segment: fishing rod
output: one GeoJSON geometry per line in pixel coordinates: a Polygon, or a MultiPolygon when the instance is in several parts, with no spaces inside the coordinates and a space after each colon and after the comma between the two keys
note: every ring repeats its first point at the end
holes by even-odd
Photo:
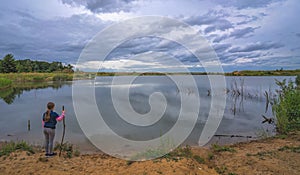
{"type": "MultiPolygon", "coordinates": [[[[63,132],[61,142],[60,147],[59,158],[61,155],[62,147],[64,139],[65,133],[65,115],[63,118],[63,132]]],[[[64,106],[62,106],[62,110],[64,113],[64,106]]]]}

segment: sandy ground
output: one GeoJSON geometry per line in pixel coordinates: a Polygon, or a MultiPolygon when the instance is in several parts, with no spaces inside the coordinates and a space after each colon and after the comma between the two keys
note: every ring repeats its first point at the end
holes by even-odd
{"type": "Polygon", "coordinates": [[[177,161],[164,158],[141,162],[130,162],[111,157],[107,155],[101,154],[82,155],[78,157],[68,158],[59,157],[45,158],[44,153],[40,152],[30,155],[23,151],[17,151],[7,156],[0,157],[0,174],[57,174],[61,175],[68,174],[128,174],[133,175],[168,174],[224,174],[229,175],[240,174],[275,174],[300,175],[300,133],[296,133],[284,138],[278,137],[265,139],[257,141],[253,141],[246,143],[241,143],[230,146],[231,151],[218,151],[206,148],[192,148],[193,155],[197,155],[205,159],[200,163],[193,158],[183,158],[177,161]]]}

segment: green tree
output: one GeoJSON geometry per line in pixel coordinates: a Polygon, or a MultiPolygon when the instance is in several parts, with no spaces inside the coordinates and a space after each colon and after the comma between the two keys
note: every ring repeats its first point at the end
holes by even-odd
{"type": "Polygon", "coordinates": [[[64,68],[63,72],[72,73],[74,72],[73,67],[71,64],[66,65],[68,66],[64,66],[64,68]]]}
{"type": "Polygon", "coordinates": [[[14,59],[12,54],[8,54],[2,59],[4,60],[0,60],[0,73],[20,72],[61,72],[70,73],[74,72],[73,67],[71,64],[65,65],[61,62],[53,61],[55,62],[38,61],[34,61],[29,59],[21,60],[16,60],[14,59]]]}
{"type": "Polygon", "coordinates": [[[2,73],[6,73],[17,72],[16,65],[16,63],[13,55],[11,54],[7,54],[3,59],[1,62],[1,65],[0,65],[2,73]]]}
{"type": "Polygon", "coordinates": [[[58,63],[57,62],[54,62],[50,63],[50,64],[48,68],[49,72],[53,72],[58,70],[58,63]]]}

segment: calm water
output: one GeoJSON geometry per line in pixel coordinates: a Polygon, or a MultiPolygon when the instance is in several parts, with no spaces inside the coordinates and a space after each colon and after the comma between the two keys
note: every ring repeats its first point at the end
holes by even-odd
{"type": "MultiPolygon", "coordinates": [[[[56,111],[60,113],[62,104],[66,110],[66,140],[79,146],[82,151],[94,151],[96,150],[86,138],[80,128],[75,115],[72,102],[72,82],[65,82],[63,83],[44,83],[24,84],[17,88],[10,89],[0,92],[0,109],[1,113],[0,122],[0,140],[27,140],[34,144],[43,144],[43,139],[41,118],[48,100],[56,103],[56,111]],[[31,123],[31,130],[27,131],[27,123],[29,119],[31,123]]],[[[113,77],[97,77],[95,84],[95,92],[97,104],[100,111],[105,120],[114,131],[120,135],[129,139],[136,140],[147,140],[165,133],[171,128],[176,121],[180,110],[180,96],[175,84],[168,77],[160,76],[143,76],[136,79],[130,89],[130,101],[134,110],[140,114],[144,114],[150,111],[149,96],[154,92],[161,92],[165,96],[167,103],[166,111],[161,120],[155,124],[148,127],[139,127],[131,125],[121,120],[118,115],[112,104],[110,92],[111,88],[110,84],[113,77]]],[[[266,110],[266,103],[264,95],[265,90],[272,95],[277,87],[275,83],[275,78],[279,80],[288,79],[294,80],[294,77],[226,77],[227,88],[223,93],[227,92],[227,101],[224,116],[220,126],[215,134],[232,135],[258,136],[262,129],[272,132],[274,128],[270,125],[261,123],[262,119],[261,115],[272,116],[271,106],[266,110]],[[244,81],[243,97],[233,90],[240,89],[244,81]]],[[[210,102],[211,98],[209,82],[206,76],[194,76],[198,89],[201,102],[200,111],[197,124],[193,131],[186,141],[187,144],[196,144],[200,135],[203,125],[207,118],[210,107],[210,102]]],[[[231,142],[240,141],[242,138],[228,138],[214,137],[211,142],[231,142]]],[[[181,93],[190,96],[195,95],[195,92],[187,84],[181,93]]],[[[74,82],[84,86],[94,86],[93,82],[89,80],[81,80],[74,82]]],[[[56,141],[60,141],[62,130],[62,126],[59,122],[56,132],[56,141]]],[[[122,92],[122,86],[120,86],[118,90],[122,92]]],[[[178,78],[185,78],[183,75],[178,78]]]]}

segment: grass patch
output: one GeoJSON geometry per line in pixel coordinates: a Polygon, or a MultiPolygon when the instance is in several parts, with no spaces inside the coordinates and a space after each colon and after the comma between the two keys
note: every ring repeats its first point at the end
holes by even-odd
{"type": "Polygon", "coordinates": [[[224,166],[219,167],[216,167],[214,168],[217,173],[221,174],[225,174],[226,170],[227,172],[227,167],[223,165],[224,166]]]}
{"type": "Polygon", "coordinates": [[[155,148],[150,148],[147,150],[143,152],[138,153],[134,155],[129,159],[133,161],[139,160],[154,159],[160,157],[167,157],[171,155],[168,155],[171,150],[174,146],[174,145],[170,139],[168,138],[164,140],[161,140],[160,145],[159,145],[155,148]]]}
{"type": "Polygon", "coordinates": [[[68,73],[56,72],[54,73],[4,73],[0,73],[0,88],[1,86],[1,79],[5,79],[15,83],[22,82],[20,83],[27,82],[38,82],[57,81],[72,81],[74,78],[75,80],[82,79],[88,79],[95,78],[95,74],[89,73],[83,73],[85,72],[79,73],[68,73]]]}
{"type": "Polygon", "coordinates": [[[231,152],[232,153],[237,151],[235,149],[228,146],[222,146],[215,144],[213,144],[211,148],[214,152],[231,152]]]}
{"type": "Polygon", "coordinates": [[[170,159],[183,158],[192,158],[193,156],[193,152],[192,154],[191,147],[188,145],[184,147],[179,147],[167,154],[162,157],[165,158],[170,159]]]}
{"type": "Polygon", "coordinates": [[[3,89],[11,86],[12,85],[12,81],[6,78],[0,78],[0,89],[3,89]]]}
{"type": "Polygon", "coordinates": [[[62,144],[64,145],[61,145],[58,143],[55,144],[54,150],[56,151],[60,151],[61,148],[62,152],[62,155],[66,158],[71,158],[75,156],[76,157],[80,156],[80,153],[78,149],[74,149],[74,148],[73,144],[71,144],[67,142],[65,143],[62,144]]]}
{"type": "Polygon", "coordinates": [[[285,134],[279,134],[275,136],[275,138],[284,139],[286,139],[288,136],[285,134]]]}
{"type": "Polygon", "coordinates": [[[194,154],[193,159],[197,161],[198,163],[203,164],[205,163],[205,159],[199,156],[200,155],[195,155],[194,154]]]}
{"type": "Polygon", "coordinates": [[[162,157],[163,158],[167,158],[165,159],[170,160],[177,161],[183,158],[192,159],[193,159],[198,162],[198,163],[203,164],[205,163],[205,159],[201,157],[198,155],[193,155],[191,148],[189,145],[187,145],[183,147],[179,147],[167,154],[162,157]]]}
{"type": "Polygon", "coordinates": [[[278,151],[290,151],[296,153],[300,153],[300,146],[293,147],[291,146],[285,146],[280,148],[279,147],[278,151]]]}
{"type": "Polygon", "coordinates": [[[266,155],[267,156],[271,157],[274,156],[275,152],[273,151],[263,151],[259,152],[255,154],[253,154],[247,153],[246,156],[256,156],[261,159],[264,160],[265,160],[266,155]]]}
{"type": "Polygon", "coordinates": [[[214,158],[214,154],[211,152],[209,152],[207,156],[208,160],[213,160],[214,158]]]}
{"type": "MultiPolygon", "coordinates": [[[[127,165],[131,165],[135,160],[140,160],[147,159],[156,158],[158,159],[154,159],[153,162],[159,162],[163,159],[165,159],[168,161],[174,161],[176,162],[184,158],[188,159],[192,159],[196,161],[201,164],[204,164],[206,160],[198,155],[193,155],[193,153],[190,146],[189,145],[178,147],[168,153],[167,154],[167,150],[170,150],[170,147],[166,147],[166,145],[165,143],[165,147],[156,149],[150,149],[142,153],[140,153],[131,158],[132,159],[127,161],[127,165]]],[[[168,145],[170,145],[170,144],[166,144],[168,145]]]]}
{"type": "Polygon", "coordinates": [[[56,74],[58,75],[54,75],[52,78],[52,81],[72,81],[73,77],[73,75],[71,74],[56,74]]]}
{"type": "Polygon", "coordinates": [[[34,154],[35,152],[33,147],[28,144],[24,141],[19,141],[21,142],[10,142],[4,143],[4,144],[1,148],[0,153],[0,157],[2,156],[6,156],[11,155],[9,154],[17,150],[27,151],[28,154],[31,155],[29,154],[34,154]]]}

